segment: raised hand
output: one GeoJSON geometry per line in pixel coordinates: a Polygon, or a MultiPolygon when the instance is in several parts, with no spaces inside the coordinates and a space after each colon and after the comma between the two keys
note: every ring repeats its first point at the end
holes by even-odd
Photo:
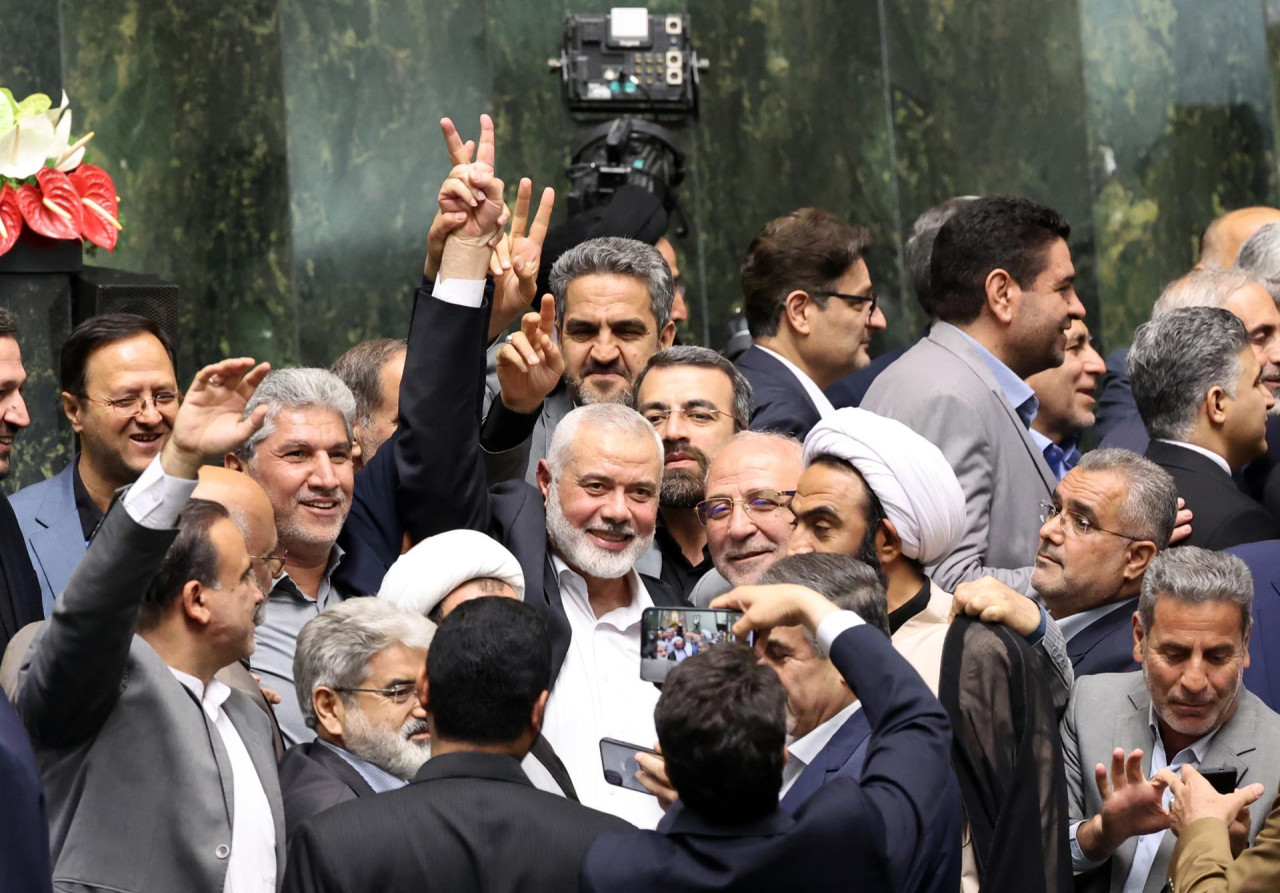
{"type": "Polygon", "coordinates": [[[1170,809],[1170,826],[1175,834],[1180,834],[1191,823],[1202,818],[1215,818],[1228,825],[1234,838],[1241,829],[1247,835],[1249,824],[1248,807],[1265,793],[1265,786],[1256,782],[1227,794],[1220,794],[1193,766],[1183,765],[1180,775],[1168,769],[1161,770],[1156,776],[1174,793],[1170,809]],[[1241,824],[1243,818],[1243,829],[1233,827],[1241,824]]]}
{"type": "Polygon", "coordinates": [[[268,408],[260,405],[249,417],[243,417],[244,408],[258,385],[270,370],[269,363],[254,364],[254,359],[241,357],[222,361],[205,367],[197,373],[174,420],[173,429],[160,457],[165,474],[194,480],[201,463],[221,457],[241,444],[263,424],[268,408]]]}
{"type": "MultiPolygon", "coordinates": [[[[424,277],[428,280],[434,280],[439,270],[447,236],[467,220],[467,214],[461,210],[448,214],[438,210],[431,225],[427,238],[427,255],[424,264],[424,277]]],[[[444,118],[440,122],[450,160],[452,177],[459,166],[470,165],[475,147],[474,141],[469,140],[464,143],[450,118],[444,118]]]]}
{"type": "Polygon", "coordinates": [[[1113,751],[1109,778],[1107,767],[1100,763],[1095,766],[1095,781],[1102,800],[1102,807],[1099,815],[1082,824],[1077,832],[1077,839],[1085,855],[1094,862],[1107,858],[1128,838],[1169,829],[1170,815],[1163,807],[1162,800],[1168,782],[1158,774],[1150,781],[1144,777],[1141,762],[1143,751],[1137,748],[1127,755],[1122,747],[1113,751]]]}
{"type": "Polygon", "coordinates": [[[709,608],[739,610],[745,615],[731,628],[735,636],[742,638],[750,631],[766,630],[779,626],[805,625],[812,634],[824,618],[839,609],[821,594],[804,586],[793,584],[740,586],[712,601],[709,608]]]}
{"type": "Polygon", "coordinates": [[[549,187],[543,189],[536,214],[530,223],[529,214],[531,201],[532,181],[523,177],[519,183],[515,210],[511,218],[510,233],[496,247],[491,267],[495,280],[494,303],[490,319],[489,338],[494,338],[535,301],[541,253],[548,229],[555,198],[555,191],[549,187]]]}
{"type": "Polygon", "coordinates": [[[962,583],[955,587],[951,612],[952,617],[963,614],[977,617],[983,622],[1004,624],[1025,637],[1038,630],[1041,619],[1040,610],[1031,599],[1014,590],[992,577],[984,577],[978,580],[962,583]]]}
{"type": "Polygon", "coordinates": [[[481,115],[481,138],[476,146],[476,161],[468,163],[454,160],[469,155],[450,119],[442,119],[441,126],[454,165],[439,194],[440,211],[458,224],[455,233],[470,238],[494,239],[506,219],[503,197],[503,183],[494,174],[495,152],[493,122],[489,115],[481,115]]]}
{"type": "Polygon", "coordinates": [[[522,318],[520,331],[515,333],[499,349],[496,356],[497,370],[503,404],[514,412],[529,413],[536,411],[544,399],[556,386],[564,370],[563,357],[553,337],[555,322],[555,302],[552,296],[544,295],[539,313],[528,313],[522,318]]]}

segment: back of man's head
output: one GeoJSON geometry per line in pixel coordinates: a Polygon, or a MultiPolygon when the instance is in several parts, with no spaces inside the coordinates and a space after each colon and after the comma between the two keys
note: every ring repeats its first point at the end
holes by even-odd
{"type": "Polygon", "coordinates": [[[1201,237],[1199,267],[1205,269],[1225,269],[1235,264],[1242,245],[1263,225],[1280,222],[1280,209],[1263,206],[1251,206],[1230,211],[1213,220],[1206,228],[1201,237]]]}
{"type": "Polygon", "coordinates": [[[1280,223],[1272,223],[1262,227],[1244,243],[1239,253],[1236,264],[1238,269],[1249,274],[1259,280],[1274,300],[1280,300],[1280,223]]]}
{"type": "Polygon", "coordinates": [[[903,249],[906,265],[918,302],[927,315],[931,317],[935,315],[934,304],[930,294],[930,267],[934,242],[941,227],[959,211],[980,197],[978,196],[957,196],[949,199],[927,210],[918,216],[912,225],[911,233],[904,244],[903,249]]]}
{"type": "Polygon", "coordinates": [[[1070,234],[1070,226],[1055,210],[1025,198],[1012,196],[992,196],[975,199],[957,212],[939,230],[933,244],[930,266],[930,292],[933,311],[942,321],[961,325],[973,322],[980,314],[986,302],[986,281],[992,270],[1003,269],[1022,289],[1028,289],[1047,265],[1049,247],[1059,239],[1066,240],[1070,234]]]}
{"type": "Polygon", "coordinates": [[[1223,308],[1232,297],[1243,290],[1262,284],[1250,274],[1242,270],[1205,269],[1192,271],[1168,284],[1163,291],[1153,307],[1151,315],[1153,319],[1179,309],[1194,307],[1223,308]]]}
{"type": "Polygon", "coordinates": [[[167,551],[142,600],[138,627],[141,632],[152,629],[161,622],[189,580],[195,580],[205,586],[216,588],[219,584],[220,556],[211,535],[214,527],[221,520],[231,520],[228,510],[219,503],[201,499],[191,499],[186,503],[177,522],[179,532],[167,551]]]}
{"type": "Polygon", "coordinates": [[[1240,353],[1250,346],[1248,335],[1240,320],[1224,309],[1204,307],[1186,307],[1159,316],[1137,328],[1129,356],[1130,379],[1135,403],[1151,437],[1185,442],[1192,434],[1205,396],[1212,387],[1219,386],[1230,396],[1236,396],[1237,384],[1242,372],[1240,353]]]}
{"type": "Polygon", "coordinates": [[[848,555],[812,552],[787,556],[774,563],[760,576],[759,585],[776,584],[793,584],[805,586],[820,593],[839,608],[856,613],[869,625],[889,634],[885,588],[877,571],[866,563],[848,555]]]}
{"type": "Polygon", "coordinates": [[[462,603],[443,621],[433,638],[427,660],[428,708],[434,739],[477,745],[513,745],[529,732],[534,706],[551,685],[551,646],[544,624],[537,611],[522,602],[504,598],[482,598],[462,603]]]}
{"type": "Polygon", "coordinates": [[[872,242],[871,233],[864,227],[852,225],[827,210],[807,206],[770,221],[751,242],[741,269],[741,280],[744,298],[744,312],[752,338],[770,337],[777,334],[788,294],[798,290],[807,292],[818,307],[825,307],[838,280],[856,265],[872,242]]]}
{"type": "Polygon", "coordinates": [[[759,663],[750,647],[739,644],[724,644],[704,651],[678,664],[668,675],[655,711],[655,723],[668,774],[686,808],[715,824],[732,825],[754,821],[775,811],[781,785],[786,731],[785,693],[775,671],[759,663]]]}

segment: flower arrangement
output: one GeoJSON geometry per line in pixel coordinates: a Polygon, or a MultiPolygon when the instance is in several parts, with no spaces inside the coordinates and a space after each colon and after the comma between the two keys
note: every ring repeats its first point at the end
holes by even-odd
{"type": "Polygon", "coordinates": [[[118,197],[110,174],[97,166],[82,163],[86,147],[94,135],[91,131],[73,142],[71,138],[72,113],[64,91],[60,107],[54,108],[48,95],[35,93],[18,102],[7,88],[0,88],[0,256],[16,244],[24,224],[35,232],[52,239],[86,240],[109,251],[114,250],[121,227],[118,219],[118,197]]]}

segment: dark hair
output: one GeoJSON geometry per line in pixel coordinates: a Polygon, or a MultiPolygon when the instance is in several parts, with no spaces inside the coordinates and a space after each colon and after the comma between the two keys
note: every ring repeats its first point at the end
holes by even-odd
{"type": "Polygon", "coordinates": [[[951,198],[923,212],[913,223],[911,233],[904,244],[903,252],[907,270],[920,306],[930,317],[936,313],[930,294],[930,265],[934,241],[941,227],[960,210],[976,200],[979,196],[960,196],[951,198]]]}
{"type": "Polygon", "coordinates": [[[696,814],[716,824],[740,824],[758,819],[776,810],[784,760],[783,754],[786,732],[785,693],[776,672],[761,664],[748,646],[732,642],[708,649],[678,664],[668,675],[655,710],[655,724],[669,776],[685,805],[696,814]]]}
{"type": "Polygon", "coordinates": [[[636,399],[646,376],[651,369],[661,367],[689,366],[718,369],[728,377],[731,383],[733,395],[733,412],[736,432],[744,429],[749,425],[753,401],[753,392],[751,384],[732,362],[717,352],[709,348],[691,345],[679,345],[659,351],[651,356],[635,380],[632,390],[633,404],[639,405],[636,399]]]}
{"type": "Polygon", "coordinates": [[[18,327],[16,314],[8,308],[4,307],[0,307],[0,337],[16,337],[18,327]]]}
{"type": "Polygon", "coordinates": [[[882,585],[887,586],[879,560],[876,545],[876,535],[882,524],[887,518],[887,514],[878,496],[853,464],[843,458],[829,454],[820,454],[812,459],[810,465],[825,465],[839,470],[854,477],[859,481],[866,496],[866,508],[864,514],[866,528],[857,553],[854,557],[874,570],[881,580],[882,585]]]}
{"type": "Polygon", "coordinates": [[[105,346],[144,334],[150,334],[157,338],[165,349],[171,364],[176,368],[175,354],[171,341],[156,322],[140,315],[128,313],[111,313],[90,317],[75,327],[62,345],[60,356],[60,386],[62,391],[79,396],[85,394],[87,363],[92,353],[105,346]]]}
{"type": "Polygon", "coordinates": [[[429,710],[436,734],[448,740],[478,744],[502,744],[516,740],[527,730],[534,705],[551,683],[551,647],[544,623],[535,609],[515,599],[489,597],[473,599],[456,607],[440,625],[429,649],[427,664],[429,710]]]}
{"type": "Polygon", "coordinates": [[[986,302],[985,282],[992,270],[1004,269],[1021,288],[1028,288],[1046,267],[1046,248],[1058,239],[1066,240],[1070,233],[1070,226],[1056,211],[1025,198],[1010,196],[994,196],[976,199],[957,212],[939,229],[933,244],[930,265],[930,299],[933,311],[944,322],[966,324],[977,318],[986,302]]]}
{"type": "Polygon", "coordinates": [[[770,221],[752,240],[741,269],[741,280],[744,297],[744,313],[751,336],[755,338],[777,335],[787,295],[796,289],[807,292],[818,307],[825,307],[829,298],[822,293],[834,289],[838,280],[858,262],[873,241],[869,229],[849,223],[821,208],[805,207],[770,221]]]}
{"type": "Polygon", "coordinates": [[[764,572],[758,581],[760,585],[784,583],[803,585],[820,593],[839,608],[855,612],[869,625],[889,634],[885,588],[877,571],[863,561],[851,556],[831,553],[805,553],[787,556],[777,561],[764,572]]]}
{"type": "Polygon", "coordinates": [[[220,520],[231,520],[228,510],[219,503],[202,499],[189,499],[177,520],[178,534],[167,550],[158,570],[152,578],[142,601],[138,625],[139,630],[146,630],[158,624],[173,601],[179,596],[187,582],[195,580],[206,586],[218,585],[219,554],[210,537],[211,528],[220,520]]]}
{"type": "Polygon", "coordinates": [[[397,353],[407,350],[407,340],[402,338],[379,338],[362,342],[345,351],[333,364],[330,370],[342,380],[352,392],[356,402],[356,422],[363,426],[369,425],[381,402],[381,373],[383,368],[397,353]]]}

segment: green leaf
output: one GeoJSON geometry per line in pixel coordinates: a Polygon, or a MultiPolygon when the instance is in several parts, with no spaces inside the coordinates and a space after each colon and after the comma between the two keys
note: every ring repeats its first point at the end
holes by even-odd
{"type": "Polygon", "coordinates": [[[52,106],[52,101],[46,94],[36,93],[28,96],[17,105],[17,115],[19,119],[45,114],[52,106]]]}

